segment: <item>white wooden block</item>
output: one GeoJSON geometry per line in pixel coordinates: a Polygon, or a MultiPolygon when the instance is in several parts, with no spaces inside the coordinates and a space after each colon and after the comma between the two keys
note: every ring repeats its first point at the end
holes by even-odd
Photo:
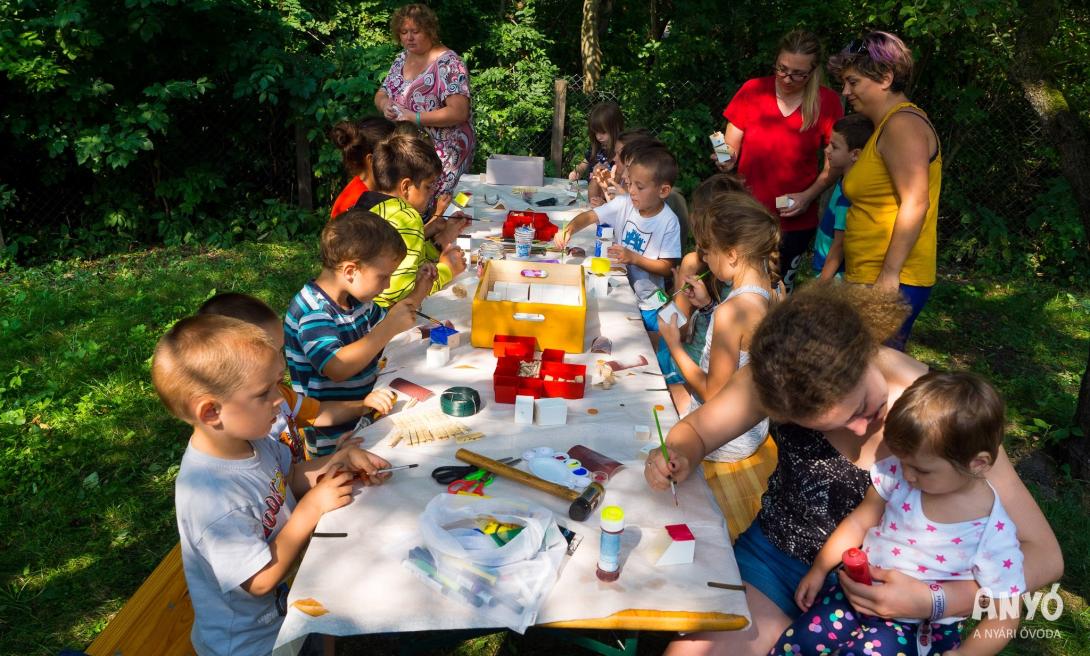
{"type": "Polygon", "coordinates": [[[529,301],[533,303],[552,303],[551,296],[555,285],[543,283],[530,284],[529,293],[529,301]]]}
{"type": "Polygon", "coordinates": [[[566,424],[567,412],[567,405],[565,399],[561,398],[545,398],[537,400],[537,421],[539,425],[547,426],[562,425],[566,424]]]}
{"type": "Polygon", "coordinates": [[[662,532],[654,538],[649,547],[648,552],[649,560],[657,566],[691,564],[695,556],[695,538],[686,524],[667,525],[662,532]]]}
{"type": "Polygon", "coordinates": [[[515,411],[514,420],[516,424],[533,424],[534,414],[534,397],[526,395],[517,395],[515,401],[515,411]]]}
{"type": "Polygon", "coordinates": [[[609,285],[609,278],[606,276],[592,274],[588,278],[588,291],[589,291],[599,298],[603,298],[608,295],[609,285]]]}
{"type": "Polygon", "coordinates": [[[448,363],[450,359],[450,345],[445,345],[433,344],[428,347],[426,355],[426,366],[429,368],[436,368],[441,367],[448,363]]]}
{"type": "Polygon", "coordinates": [[[529,283],[508,282],[506,286],[506,300],[517,302],[527,302],[529,299],[529,295],[530,287],[529,283]]]}
{"type": "Polygon", "coordinates": [[[457,247],[468,253],[473,250],[473,241],[471,237],[467,236],[460,236],[456,238],[456,242],[457,247]]]}
{"type": "Polygon", "coordinates": [[[501,292],[495,291],[488,291],[486,294],[486,301],[504,301],[504,296],[501,292]]]}
{"type": "Polygon", "coordinates": [[[650,429],[648,426],[640,425],[635,425],[634,428],[634,435],[635,439],[640,440],[650,440],[650,429]]]}
{"type": "Polygon", "coordinates": [[[451,349],[456,348],[462,344],[463,338],[463,332],[456,332],[451,334],[447,338],[447,346],[451,349]]]}
{"type": "Polygon", "coordinates": [[[788,209],[792,207],[796,203],[793,199],[786,195],[780,196],[775,199],[775,207],[778,209],[788,209]]]}
{"type": "Polygon", "coordinates": [[[670,323],[672,317],[676,317],[676,324],[678,328],[684,326],[687,322],[686,318],[680,311],[674,302],[670,301],[658,311],[658,315],[660,324],[666,324],[670,323]]]}

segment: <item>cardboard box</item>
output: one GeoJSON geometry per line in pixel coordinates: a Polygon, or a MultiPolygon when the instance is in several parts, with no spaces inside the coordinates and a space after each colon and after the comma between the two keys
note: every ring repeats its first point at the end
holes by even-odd
{"type": "Polygon", "coordinates": [[[535,377],[519,375],[521,364],[535,360],[534,351],[527,351],[525,338],[513,338],[499,334],[493,347],[494,353],[504,353],[497,356],[497,365],[493,375],[494,400],[498,403],[515,403],[518,397],[580,399],[584,397],[587,383],[586,365],[564,363],[564,351],[556,349],[546,349],[541,352],[539,374],[535,377]]]}
{"type": "Polygon", "coordinates": [[[540,187],[545,185],[543,172],[544,157],[510,155],[492,155],[486,162],[486,169],[485,180],[486,184],[540,187]]]}
{"type": "MultiPolygon", "coordinates": [[[[586,293],[582,266],[534,262],[533,268],[547,271],[546,284],[574,288],[563,296],[578,303],[574,305],[533,302],[517,302],[506,300],[488,300],[497,283],[501,289],[510,289],[512,282],[520,292],[523,285],[534,285],[537,279],[524,277],[521,273],[526,267],[526,261],[488,260],[472,302],[471,344],[478,348],[492,348],[496,335],[509,335],[535,338],[542,349],[558,349],[571,353],[584,352],[584,338],[586,319],[586,293]]],[[[528,289],[524,298],[529,298],[528,289]]]]}

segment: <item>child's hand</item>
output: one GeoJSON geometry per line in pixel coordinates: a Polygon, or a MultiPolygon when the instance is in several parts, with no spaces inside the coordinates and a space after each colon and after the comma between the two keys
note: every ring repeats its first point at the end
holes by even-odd
{"type": "Polygon", "coordinates": [[[795,593],[795,603],[804,611],[809,610],[814,600],[825,584],[826,574],[812,567],[799,583],[795,593]]]}
{"type": "Polygon", "coordinates": [[[438,276],[438,271],[435,265],[430,262],[424,262],[419,265],[415,279],[413,291],[408,295],[407,300],[412,300],[418,308],[422,302],[431,292],[435,280],[438,276]]]}
{"type": "Polygon", "coordinates": [[[353,477],[351,472],[340,469],[333,469],[327,468],[325,474],[321,475],[321,479],[303,495],[299,505],[304,506],[316,512],[319,516],[346,505],[351,501],[351,497],[353,477]]]}
{"type": "Polygon", "coordinates": [[[464,229],[469,225],[471,218],[464,213],[459,211],[445,220],[445,224],[436,237],[436,241],[444,247],[455,242],[464,229]]]}
{"type": "Polygon", "coordinates": [[[674,314],[670,316],[668,323],[660,319],[658,323],[659,332],[661,336],[666,342],[668,346],[675,348],[681,344],[680,328],[677,323],[678,315],[674,314]]]}
{"type": "Polygon", "coordinates": [[[626,247],[616,244],[612,244],[608,249],[607,255],[609,259],[615,262],[627,264],[633,263],[635,260],[635,253],[626,247]]]}
{"type": "Polygon", "coordinates": [[[595,195],[590,197],[589,202],[592,207],[598,207],[605,204],[607,202],[604,196],[600,195],[595,195]]]}
{"type": "Polygon", "coordinates": [[[334,451],[339,451],[346,448],[353,447],[361,447],[364,442],[363,438],[354,435],[353,431],[349,430],[342,434],[337,440],[334,451]]]}
{"type": "Polygon", "coordinates": [[[395,393],[388,389],[376,389],[366,396],[363,402],[364,406],[375,410],[383,415],[390,414],[396,401],[396,397],[395,393]]]}
{"type": "Polygon", "coordinates": [[[440,262],[445,264],[452,270],[452,278],[455,278],[467,269],[466,261],[464,251],[453,244],[446,247],[440,257],[440,262]]]}
{"type": "Polygon", "coordinates": [[[390,467],[390,462],[366,450],[355,447],[351,447],[335,453],[329,463],[329,467],[335,463],[356,474],[365,486],[381,484],[391,476],[389,472],[380,474],[376,473],[379,469],[390,467]]]}
{"type": "Polygon", "coordinates": [[[695,307],[705,307],[712,302],[709,292],[703,280],[693,275],[687,275],[683,283],[689,285],[687,289],[684,293],[689,297],[695,307]]]}
{"type": "Polygon", "coordinates": [[[449,191],[441,194],[436,197],[436,203],[433,212],[432,219],[441,218],[452,201],[453,196],[449,191]]]}
{"type": "Polygon", "coordinates": [[[380,323],[385,324],[397,334],[408,330],[414,326],[416,322],[416,311],[419,306],[417,302],[411,297],[407,297],[390,307],[386,315],[380,323]]]}
{"type": "Polygon", "coordinates": [[[571,236],[566,225],[566,227],[558,231],[555,235],[553,241],[554,245],[561,250],[565,248],[570,240],[571,236]]]}

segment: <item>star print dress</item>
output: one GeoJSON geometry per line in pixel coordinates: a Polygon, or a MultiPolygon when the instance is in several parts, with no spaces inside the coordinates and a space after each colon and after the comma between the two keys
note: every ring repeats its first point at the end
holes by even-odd
{"type": "Polygon", "coordinates": [[[920,490],[909,485],[903,477],[900,460],[892,456],[876,463],[871,471],[873,485],[887,503],[880,525],[870,530],[864,540],[863,547],[873,565],[889,569],[896,569],[922,580],[933,581],[973,579],[983,588],[989,588],[992,598],[1007,598],[1025,593],[1022,555],[1014,524],[1003,507],[995,490],[995,501],[988,517],[950,524],[932,522],[923,514],[920,490]]]}

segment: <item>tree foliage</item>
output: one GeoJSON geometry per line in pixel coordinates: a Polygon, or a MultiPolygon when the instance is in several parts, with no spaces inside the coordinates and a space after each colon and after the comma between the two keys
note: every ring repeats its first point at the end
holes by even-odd
{"type": "MultiPolygon", "coordinates": [[[[392,0],[337,3],[327,0],[122,0],[27,0],[0,4],[0,147],[11,155],[0,162],[0,217],[6,260],[33,261],[68,254],[91,256],[136,245],[197,242],[219,245],[242,239],[281,239],[312,232],[343,180],[338,157],[323,135],[335,121],[375,112],[370,99],[398,49],[386,33],[392,0]],[[319,208],[313,214],[296,210],[294,128],[306,128],[319,208]]],[[[828,0],[824,2],[723,3],[713,0],[659,0],[649,4],[599,0],[598,19],[602,66],[598,87],[619,100],[631,124],[652,128],[673,148],[682,164],[682,190],[709,173],[705,135],[723,123],[718,113],[743,80],[768,72],[779,36],[796,26],[812,29],[832,50],[868,29],[888,29],[902,35],[913,48],[918,64],[909,95],[930,113],[942,137],[946,164],[940,229],[946,262],[987,271],[1014,271],[1080,282],[1090,270],[1090,251],[1058,159],[1011,74],[1017,53],[1016,32],[1026,19],[1015,0],[828,0]]],[[[471,69],[479,167],[489,152],[545,151],[552,117],[552,79],[580,74],[581,4],[570,0],[449,0],[435,4],[445,43],[464,55],[471,69]]],[[[1059,28],[1039,59],[1083,125],[1090,122],[1090,12],[1072,0],[1057,0],[1059,28]]],[[[582,155],[586,107],[569,105],[567,155],[573,159],[582,155]]]]}

